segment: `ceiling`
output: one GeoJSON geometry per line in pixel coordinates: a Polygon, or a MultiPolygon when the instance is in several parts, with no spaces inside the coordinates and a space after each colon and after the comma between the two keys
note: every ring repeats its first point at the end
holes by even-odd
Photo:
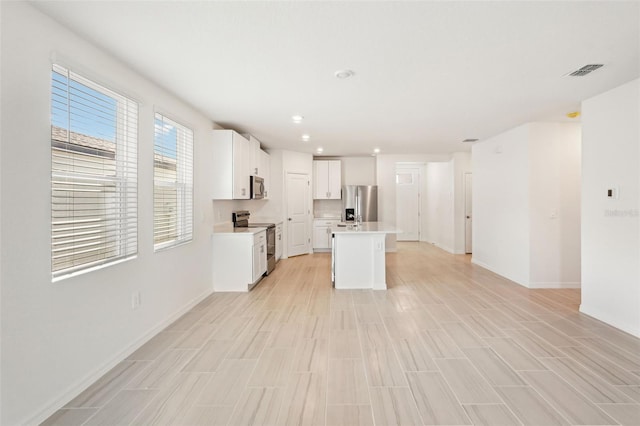
{"type": "Polygon", "coordinates": [[[265,147],[310,152],[321,146],[325,155],[369,155],[375,147],[383,154],[446,153],[471,149],[465,138],[486,138],[529,121],[567,121],[565,114],[579,109],[581,101],[640,76],[640,2],[520,1],[347,2],[331,1],[290,2],[134,1],[35,1],[34,6],[130,65],[134,69],[184,99],[221,126],[256,135],[265,147]],[[565,75],[592,62],[606,65],[586,77],[570,77],[565,75]],[[354,76],[340,81],[333,74],[340,69],[354,70],[354,76]],[[291,118],[295,113],[305,116],[301,124],[294,124],[291,118]],[[310,135],[310,142],[301,142],[302,133],[310,135]]]}

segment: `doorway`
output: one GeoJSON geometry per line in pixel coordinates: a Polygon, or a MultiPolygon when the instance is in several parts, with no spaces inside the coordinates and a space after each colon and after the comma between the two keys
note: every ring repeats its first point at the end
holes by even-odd
{"type": "Polygon", "coordinates": [[[398,241],[420,241],[420,168],[403,166],[396,168],[396,225],[402,232],[396,235],[398,241]]]}
{"type": "Polygon", "coordinates": [[[465,204],[464,208],[465,220],[465,253],[470,254],[472,253],[472,185],[472,173],[468,172],[464,174],[464,184],[465,204]]]}
{"type": "Polygon", "coordinates": [[[308,174],[292,173],[288,172],[286,181],[287,213],[287,256],[290,257],[304,254],[308,254],[310,241],[309,230],[310,214],[309,199],[310,183],[308,174]]]}

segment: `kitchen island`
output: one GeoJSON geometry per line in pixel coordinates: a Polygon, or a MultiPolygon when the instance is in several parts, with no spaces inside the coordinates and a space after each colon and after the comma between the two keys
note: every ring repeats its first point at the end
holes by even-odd
{"type": "Polygon", "coordinates": [[[387,288],[386,284],[385,239],[387,234],[400,232],[394,227],[380,222],[365,222],[358,225],[337,226],[331,228],[332,238],[332,278],[335,289],[368,289],[383,290],[387,288]]]}

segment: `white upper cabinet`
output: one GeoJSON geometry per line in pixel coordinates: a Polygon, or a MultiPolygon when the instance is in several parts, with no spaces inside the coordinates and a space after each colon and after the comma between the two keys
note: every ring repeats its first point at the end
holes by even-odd
{"type": "Polygon", "coordinates": [[[248,160],[251,149],[250,142],[241,135],[232,130],[213,130],[213,158],[212,167],[214,177],[212,187],[212,199],[226,200],[235,199],[250,199],[250,185],[248,160]]]}
{"type": "Polygon", "coordinates": [[[250,176],[255,176],[264,177],[260,172],[260,154],[261,150],[260,145],[260,141],[252,135],[246,134],[242,136],[249,140],[249,150],[247,153],[247,171],[250,176]]]}
{"type": "Polygon", "coordinates": [[[251,152],[248,155],[248,160],[249,173],[250,175],[262,177],[266,181],[270,171],[270,165],[269,154],[261,149],[261,142],[252,135],[248,134],[243,135],[249,140],[251,152]]]}
{"type": "Polygon", "coordinates": [[[314,172],[314,199],[341,199],[341,160],[313,160],[314,172]]]}

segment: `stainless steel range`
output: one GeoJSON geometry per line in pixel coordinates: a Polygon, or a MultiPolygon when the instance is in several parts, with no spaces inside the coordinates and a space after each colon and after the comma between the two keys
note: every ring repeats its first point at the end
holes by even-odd
{"type": "Polygon", "coordinates": [[[268,275],[275,269],[276,261],[275,255],[276,251],[276,246],[275,231],[276,227],[275,223],[249,223],[250,214],[249,211],[244,210],[240,210],[232,213],[232,219],[234,227],[244,227],[253,228],[262,227],[266,228],[267,242],[267,270],[266,275],[268,275]]]}

